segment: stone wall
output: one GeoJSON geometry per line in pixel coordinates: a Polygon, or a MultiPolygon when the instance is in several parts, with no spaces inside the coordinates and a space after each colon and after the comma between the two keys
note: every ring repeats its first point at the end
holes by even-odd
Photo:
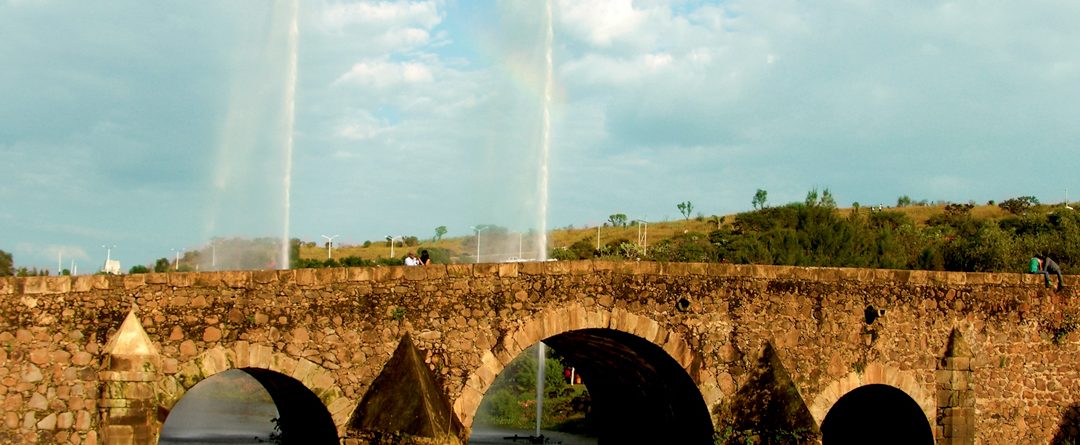
{"type": "MultiPolygon", "coordinates": [[[[103,348],[133,308],[158,356],[152,367],[154,411],[146,417],[151,434],[186,390],[207,376],[230,368],[263,367],[297,379],[327,405],[342,438],[358,435],[349,427],[353,411],[407,332],[412,338],[467,431],[483,393],[500,370],[524,348],[544,338],[588,328],[605,328],[633,334],[662,348],[682,368],[697,387],[715,426],[737,424],[741,393],[765,365],[783,368],[778,386],[789,385],[818,424],[835,401],[850,390],[871,383],[889,384],[909,394],[926,414],[939,443],[1046,443],[1069,432],[1061,427],[1062,417],[1077,410],[1080,389],[1075,358],[1080,346],[1075,330],[1080,311],[1070,288],[1060,294],[1043,288],[1038,275],[990,274],[698,264],[581,262],[569,262],[205,273],[193,273],[0,279],[0,443],[92,443],[119,441],[103,437],[104,429],[124,406],[127,394],[106,381],[116,364],[103,348]],[[954,331],[965,341],[969,350],[948,354],[954,331]]],[[[140,418],[125,410],[123,419],[140,418]]]]}

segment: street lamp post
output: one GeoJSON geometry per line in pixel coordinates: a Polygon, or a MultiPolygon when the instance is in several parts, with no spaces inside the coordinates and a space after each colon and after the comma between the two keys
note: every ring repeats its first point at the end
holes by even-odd
{"type": "Polygon", "coordinates": [[[111,250],[117,246],[113,245],[109,246],[107,245],[102,245],[101,247],[107,250],[107,256],[105,264],[105,268],[107,269],[109,264],[111,260],[111,250]]]}
{"type": "Polygon", "coordinates": [[[171,249],[175,254],[174,270],[178,272],[179,266],[179,260],[180,250],[178,249],[171,249]]]}
{"type": "Polygon", "coordinates": [[[328,259],[332,259],[332,247],[333,239],[339,236],[341,236],[336,234],[332,236],[320,235],[327,240],[328,259]]]}
{"type": "Polygon", "coordinates": [[[638,224],[638,244],[642,246],[643,251],[643,255],[647,255],[647,233],[648,223],[644,220],[639,219],[635,220],[638,224]],[[642,231],[642,225],[644,225],[644,237],[642,231]]]}
{"type": "Polygon", "coordinates": [[[472,228],[476,233],[476,242],[477,246],[476,253],[476,263],[479,264],[480,262],[480,232],[489,228],[485,226],[473,226],[472,228]]]}
{"type": "Polygon", "coordinates": [[[384,238],[389,241],[391,245],[390,258],[394,258],[394,242],[395,238],[403,239],[404,238],[400,236],[396,237],[389,235],[388,235],[384,238]]]}

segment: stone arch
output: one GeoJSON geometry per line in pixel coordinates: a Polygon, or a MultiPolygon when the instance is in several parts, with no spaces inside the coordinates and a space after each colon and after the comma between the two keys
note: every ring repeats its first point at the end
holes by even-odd
{"type": "Polygon", "coordinates": [[[852,391],[863,386],[875,384],[886,385],[899,389],[916,402],[929,423],[933,426],[935,417],[935,398],[920,385],[915,372],[900,370],[894,367],[874,362],[868,364],[862,372],[853,372],[829,385],[818,394],[810,406],[810,412],[819,427],[828,413],[840,398],[852,391]]]}
{"type": "Polygon", "coordinates": [[[178,366],[175,374],[163,376],[155,383],[159,412],[167,413],[184,395],[188,390],[201,381],[220,372],[232,369],[259,369],[272,371],[296,380],[319,399],[327,409],[334,423],[339,437],[344,437],[350,414],[356,406],[356,402],[344,396],[333,373],[317,364],[305,359],[296,359],[265,345],[250,345],[245,342],[238,342],[231,347],[217,346],[178,366]]]}
{"type": "Polygon", "coordinates": [[[545,310],[523,321],[518,328],[508,333],[493,350],[484,351],[480,365],[470,374],[460,395],[453,403],[454,412],[466,428],[471,428],[474,416],[484,395],[499,373],[516,357],[527,348],[545,339],[574,331],[597,330],[611,330],[630,335],[656,346],[670,357],[687,375],[700,393],[706,407],[715,405],[722,396],[714,376],[706,370],[699,369],[694,352],[680,333],[669,331],[656,321],[648,317],[635,314],[622,308],[587,308],[575,303],[567,306],[545,310]]]}

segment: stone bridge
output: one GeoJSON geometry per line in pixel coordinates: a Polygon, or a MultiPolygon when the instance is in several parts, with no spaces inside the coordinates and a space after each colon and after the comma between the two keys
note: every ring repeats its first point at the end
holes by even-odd
{"type": "Polygon", "coordinates": [[[1080,397],[1079,307],[1071,291],[1047,291],[1035,275],[783,267],[746,265],[584,261],[528,263],[0,279],[0,443],[153,444],[174,405],[197,383],[222,371],[241,368],[263,384],[279,407],[283,433],[301,443],[464,443],[484,393],[503,368],[524,349],[543,341],[581,369],[592,398],[603,444],[667,443],[710,444],[756,436],[760,442],[797,437],[804,443],[837,443],[889,443],[874,434],[903,443],[972,444],[1044,444],[1076,440],[1080,397]]]}

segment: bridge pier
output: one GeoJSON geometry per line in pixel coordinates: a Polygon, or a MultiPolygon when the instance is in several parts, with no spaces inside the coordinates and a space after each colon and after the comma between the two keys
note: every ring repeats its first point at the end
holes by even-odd
{"type": "Polygon", "coordinates": [[[975,407],[974,374],[972,370],[972,352],[960,332],[954,328],[951,333],[945,355],[939,364],[936,373],[937,395],[937,433],[939,445],[973,445],[975,441],[975,407]]]}
{"type": "Polygon", "coordinates": [[[102,385],[100,405],[102,443],[106,445],[151,445],[157,443],[158,431],[156,417],[157,406],[155,384],[160,366],[160,356],[140,324],[133,307],[118,332],[106,343],[104,369],[97,375],[102,385]]]}

